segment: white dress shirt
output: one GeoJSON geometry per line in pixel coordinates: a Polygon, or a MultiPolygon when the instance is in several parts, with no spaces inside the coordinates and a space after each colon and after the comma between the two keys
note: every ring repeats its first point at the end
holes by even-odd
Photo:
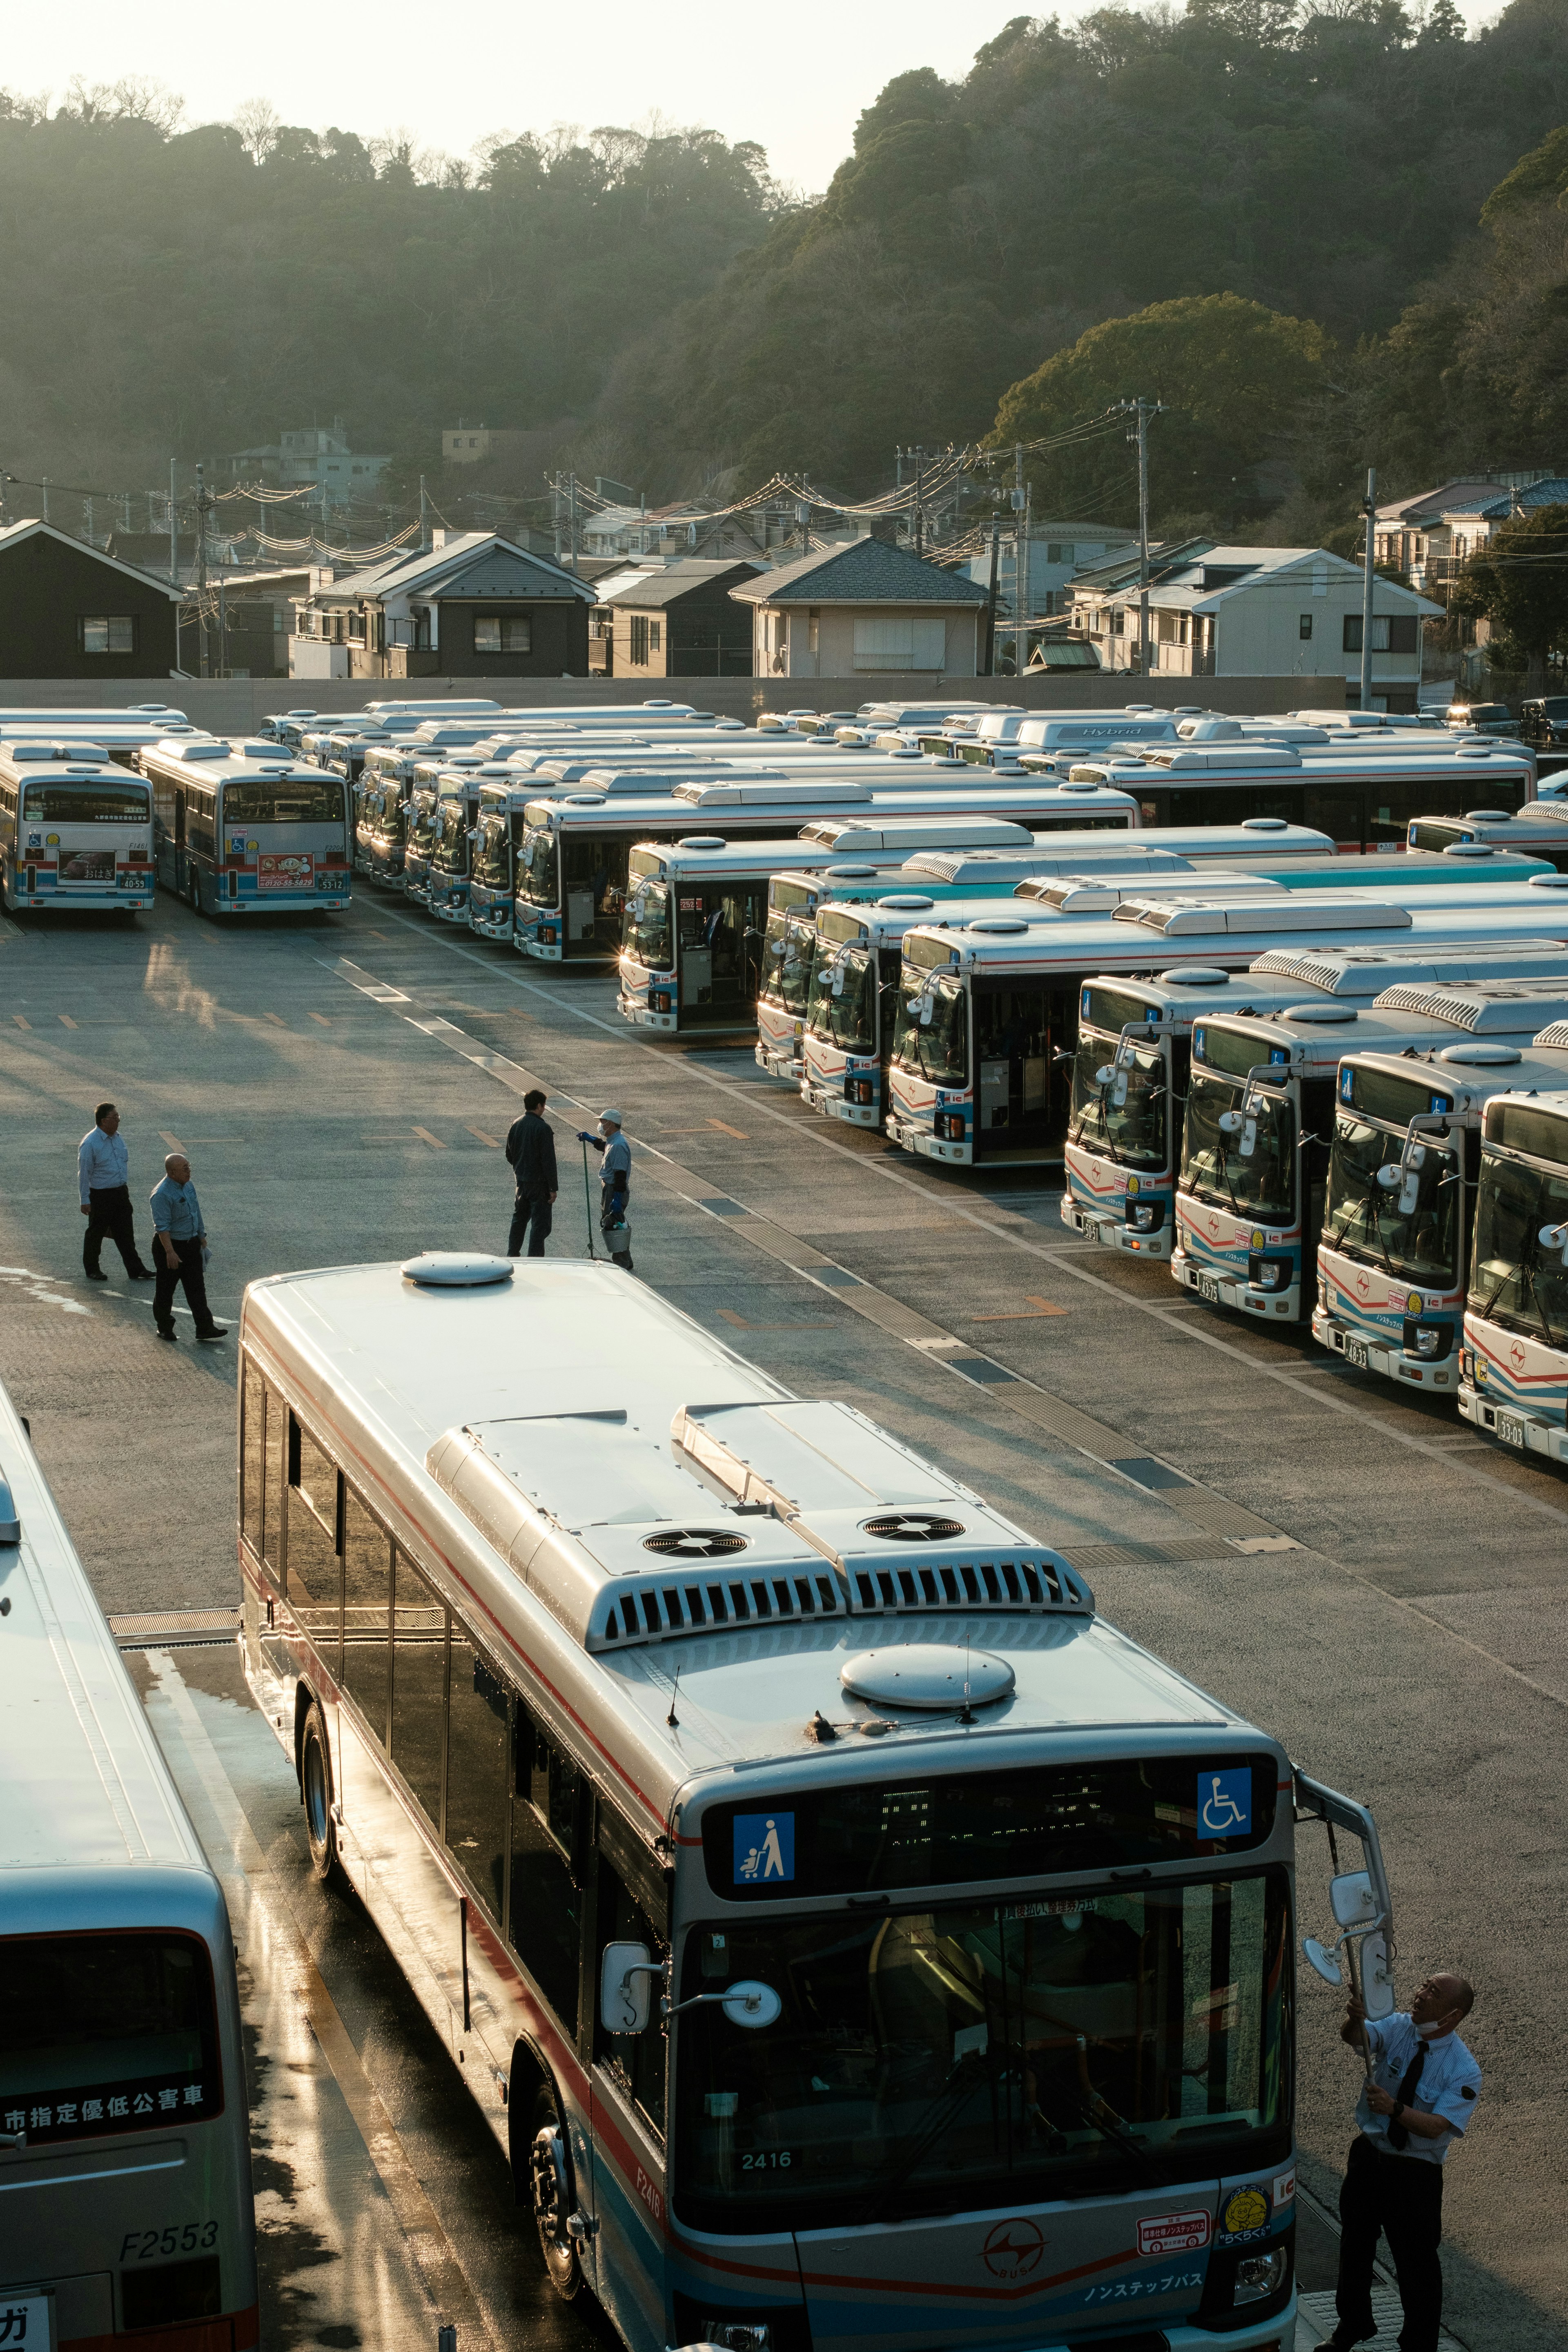
{"type": "Polygon", "coordinates": [[[79,1148],[79,1181],[81,1206],[88,1206],[89,1191],[117,1188],[128,1184],[129,1150],[121,1133],[110,1135],[96,1124],[83,1139],[79,1148]]]}

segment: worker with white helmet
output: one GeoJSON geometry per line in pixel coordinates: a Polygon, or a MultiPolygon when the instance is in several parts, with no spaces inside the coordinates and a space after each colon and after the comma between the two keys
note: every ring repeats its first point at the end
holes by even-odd
{"type": "Polygon", "coordinates": [[[631,1163],[630,1148],[622,1131],[622,1117],[617,1109],[606,1108],[601,1111],[597,1134],[580,1130],[578,1139],[601,1153],[601,1228],[613,1263],[630,1274],[633,1270],[630,1230],[626,1216],[631,1163]]]}

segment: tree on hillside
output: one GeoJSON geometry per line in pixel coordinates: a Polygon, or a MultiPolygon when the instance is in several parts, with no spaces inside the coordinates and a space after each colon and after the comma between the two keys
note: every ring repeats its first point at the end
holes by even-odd
{"type": "MultiPolygon", "coordinates": [[[[1274,453],[1318,384],[1333,345],[1315,322],[1288,318],[1230,293],[1163,303],[1096,327],[1004,394],[988,446],[1052,440],[1087,425],[1121,400],[1142,396],[1159,401],[1167,411],[1151,426],[1151,502],[1153,518],[1210,516],[1223,528],[1271,503],[1258,488],[1257,467],[1274,453]]],[[[1110,423],[1097,437],[1037,451],[1027,459],[1037,509],[1121,520],[1131,511],[1137,485],[1127,424],[1110,423]]]]}
{"type": "Polygon", "coordinates": [[[1554,505],[1515,518],[1499,528],[1486,547],[1469,560],[1449,590],[1449,615],[1489,621],[1493,635],[1489,656],[1496,667],[1527,670],[1539,680],[1551,655],[1568,653],[1568,505],[1554,505]]]}

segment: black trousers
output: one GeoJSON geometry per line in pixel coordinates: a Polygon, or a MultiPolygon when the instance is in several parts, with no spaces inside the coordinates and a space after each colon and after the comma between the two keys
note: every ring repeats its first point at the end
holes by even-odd
{"type": "Polygon", "coordinates": [[[1352,2143],[1339,2202],[1342,2227],[1336,2297],[1337,2315],[1344,2332],[1367,2338],[1374,2333],[1370,2302],[1373,2263],[1380,2233],[1386,2235],[1396,2274],[1405,2315],[1399,2343],[1403,2352],[1436,2352],[1441,2320],[1442,2278],[1437,2251],[1441,2234],[1443,2173],[1441,2165],[1381,2152],[1363,2135],[1352,2143]]]}
{"type": "Polygon", "coordinates": [[[203,1242],[198,1238],[176,1241],[173,1244],[180,1260],[177,1268],[169,1267],[161,1240],[153,1244],[156,1273],[153,1304],[155,1321],[159,1330],[174,1330],[174,1303],[176,1287],[183,1287],[199,1334],[211,1330],[215,1321],[206,1297],[203,1260],[203,1242]]]}
{"type": "Polygon", "coordinates": [[[90,1276],[99,1273],[102,1241],[107,1238],[113,1242],[122,1259],[127,1274],[143,1274],[148,1271],[141,1259],[134,1234],[133,1213],[128,1185],[89,1191],[89,1213],[84,1232],[83,1253],[84,1268],[90,1276]]]}
{"type": "Polygon", "coordinates": [[[527,1255],[542,1258],[545,1242],[552,1228],[552,1202],[547,1195],[524,1195],[520,1192],[516,1196],[508,1243],[507,1255],[514,1258],[521,1254],[525,1238],[527,1242],[527,1255]]]}

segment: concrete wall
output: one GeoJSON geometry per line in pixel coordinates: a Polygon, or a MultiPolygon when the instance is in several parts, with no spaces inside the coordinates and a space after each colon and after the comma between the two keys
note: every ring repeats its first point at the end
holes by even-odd
{"type": "MultiPolygon", "coordinates": [[[[1161,709],[1195,706],[1229,714],[1272,713],[1301,707],[1344,708],[1343,675],[1273,677],[1168,677],[1073,672],[1010,677],[857,677],[816,679],[707,678],[669,682],[667,696],[706,710],[752,720],[760,712],[795,708],[850,710],[877,698],[1021,705],[1031,709],[1118,709],[1132,701],[1161,709]]],[[[408,681],[274,679],[206,681],[165,675],[138,680],[0,678],[0,710],[8,706],[105,707],[158,700],[186,710],[194,723],[227,735],[247,731],[266,714],[299,706],[347,714],[405,691],[414,699],[469,696],[484,688],[484,680],[426,677],[408,681]]],[[[642,677],[499,680],[498,701],[568,709],[641,701],[652,683],[642,677]]]]}

